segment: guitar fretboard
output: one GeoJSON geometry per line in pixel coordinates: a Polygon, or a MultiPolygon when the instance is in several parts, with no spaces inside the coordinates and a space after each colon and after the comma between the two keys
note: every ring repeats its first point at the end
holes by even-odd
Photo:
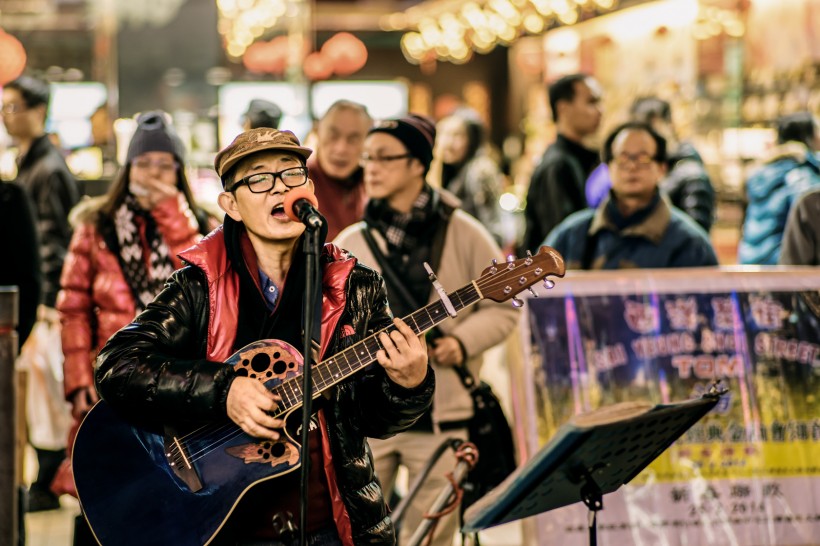
{"type": "MultiPolygon", "coordinates": [[[[395,329],[393,325],[370,336],[330,358],[315,365],[312,369],[311,375],[314,388],[314,397],[332,386],[376,361],[376,353],[383,347],[378,339],[378,334],[395,329]]],[[[449,317],[442,301],[439,300],[429,304],[404,318],[404,322],[418,335],[424,333],[449,317]]],[[[272,390],[283,399],[276,414],[281,415],[303,403],[302,375],[283,381],[272,390]]],[[[474,304],[483,299],[473,283],[447,295],[457,312],[474,304]]]]}

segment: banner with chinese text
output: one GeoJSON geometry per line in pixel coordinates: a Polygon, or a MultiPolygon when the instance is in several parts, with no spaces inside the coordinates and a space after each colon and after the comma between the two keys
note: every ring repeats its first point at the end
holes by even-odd
{"type": "MultiPolygon", "coordinates": [[[[530,453],[545,443],[572,415],[614,403],[633,400],[667,403],[699,396],[717,380],[729,390],[719,405],[629,484],[605,498],[598,522],[599,545],[795,545],[820,544],[820,283],[820,274],[814,271],[752,271],[680,270],[573,274],[559,283],[548,298],[528,298],[525,339],[529,360],[523,385],[530,385],[526,398],[535,418],[530,425],[530,453]]],[[[587,512],[582,503],[538,516],[538,544],[583,543],[587,534],[587,512]]]]}

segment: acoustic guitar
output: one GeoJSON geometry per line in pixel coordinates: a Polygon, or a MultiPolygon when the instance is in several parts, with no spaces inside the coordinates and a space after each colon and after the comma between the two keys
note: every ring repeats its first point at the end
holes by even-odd
{"type": "MultiPolygon", "coordinates": [[[[96,539],[104,546],[142,546],[155,545],[196,546],[211,543],[245,492],[256,484],[294,471],[300,467],[300,446],[294,439],[301,423],[302,389],[302,355],[289,344],[276,340],[261,340],[242,348],[226,361],[239,374],[257,379],[282,398],[275,416],[286,419],[284,433],[276,442],[250,437],[232,422],[226,421],[188,430],[137,425],[122,418],[103,401],[98,402],[85,417],[78,431],[74,447],[72,465],[80,503],[96,539]]],[[[565,268],[561,254],[549,247],[542,247],[536,255],[493,265],[485,269],[477,280],[447,295],[456,313],[485,298],[499,302],[506,301],[543,279],[548,288],[553,284],[547,275],[564,276],[565,268]]],[[[381,348],[377,333],[312,366],[314,397],[376,361],[376,353],[381,348]]],[[[450,316],[442,298],[402,319],[418,334],[424,333],[450,316]]]]}

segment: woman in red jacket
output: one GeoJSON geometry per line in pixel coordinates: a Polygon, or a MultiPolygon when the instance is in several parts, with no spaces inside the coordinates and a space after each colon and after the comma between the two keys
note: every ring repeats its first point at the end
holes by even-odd
{"type": "MultiPolygon", "coordinates": [[[[184,172],[184,145],[166,121],[162,112],[148,112],[138,117],[138,126],[129,146],[126,161],[106,195],[81,202],[72,212],[71,217],[75,229],[61,276],[61,290],[57,302],[62,324],[62,345],[64,356],[64,383],[66,399],[70,402],[75,423],[69,441],[68,452],[70,457],[74,433],[84,415],[98,399],[94,386],[93,365],[97,353],[112,334],[131,321],[158,293],[171,273],[182,265],[176,254],[196,243],[201,237],[191,190],[184,172]]],[[[52,492],[76,494],[68,466],[65,462],[52,486],[52,492]]]]}

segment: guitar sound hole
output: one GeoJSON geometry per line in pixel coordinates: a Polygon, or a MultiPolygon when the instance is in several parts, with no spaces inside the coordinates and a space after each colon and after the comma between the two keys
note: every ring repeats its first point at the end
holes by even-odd
{"type": "Polygon", "coordinates": [[[273,365],[273,372],[278,375],[284,373],[287,369],[287,363],[281,360],[277,360],[273,365]]]}
{"type": "Polygon", "coordinates": [[[252,368],[255,372],[260,373],[268,369],[270,363],[270,359],[267,354],[263,353],[258,353],[252,358],[251,365],[252,368]]]}
{"type": "Polygon", "coordinates": [[[283,456],[285,452],[285,443],[276,443],[271,447],[270,452],[271,456],[278,458],[283,456]]]}
{"type": "Polygon", "coordinates": [[[249,376],[247,368],[241,367],[236,367],[235,370],[235,374],[238,376],[245,377],[249,376]]]}

